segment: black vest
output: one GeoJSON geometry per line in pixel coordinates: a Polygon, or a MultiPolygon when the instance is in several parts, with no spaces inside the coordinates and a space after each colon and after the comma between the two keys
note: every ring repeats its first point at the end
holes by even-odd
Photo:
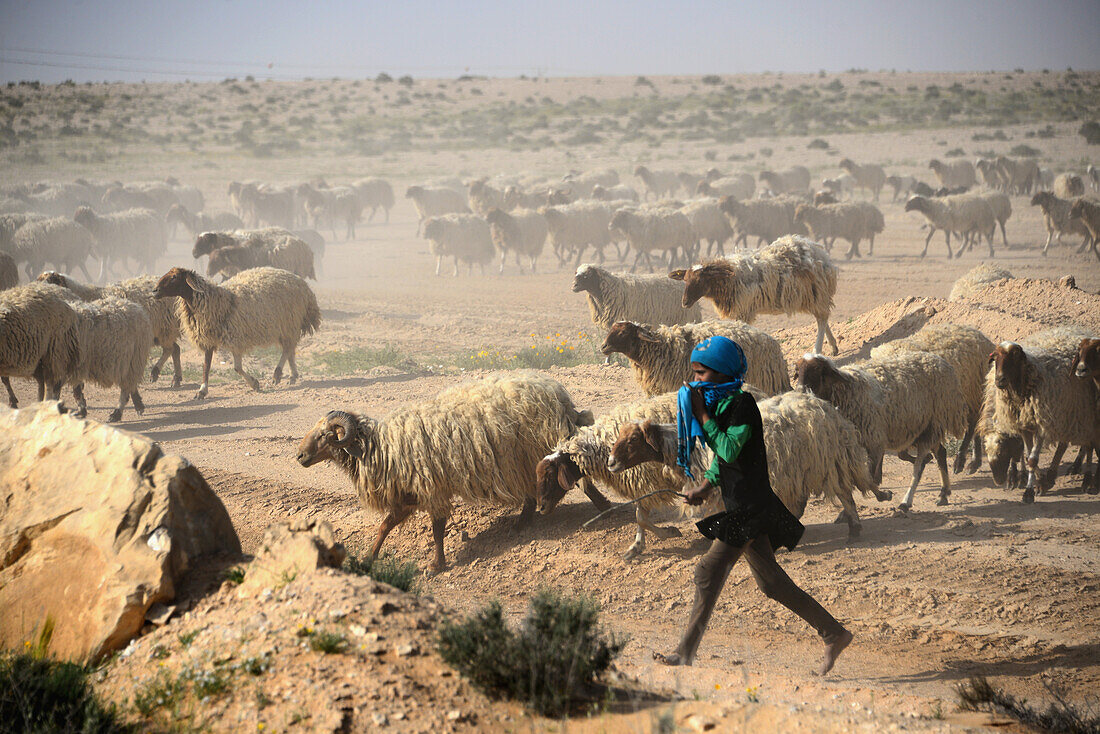
{"type": "Polygon", "coordinates": [[[727,510],[761,510],[778,501],[771,488],[760,412],[753,397],[748,392],[743,392],[738,396],[734,397],[723,413],[712,417],[724,431],[732,425],[747,425],[751,427],[751,435],[738,456],[731,464],[719,459],[719,466],[722,496],[727,510]]]}

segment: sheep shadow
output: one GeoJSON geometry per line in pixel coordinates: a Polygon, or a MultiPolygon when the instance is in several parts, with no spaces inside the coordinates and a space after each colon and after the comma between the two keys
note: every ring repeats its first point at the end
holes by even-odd
{"type": "Polygon", "coordinates": [[[273,404],[230,407],[207,406],[171,413],[170,418],[174,424],[199,424],[188,428],[172,429],[163,429],[163,421],[141,420],[124,426],[129,430],[138,432],[156,441],[170,441],[227,434],[235,432],[241,428],[239,423],[246,420],[265,417],[277,413],[288,412],[298,406],[291,404],[273,404]]]}
{"type": "Polygon", "coordinates": [[[942,668],[894,676],[871,677],[870,680],[882,683],[907,684],[963,680],[975,675],[1006,677],[1028,677],[1056,668],[1072,668],[1078,670],[1096,666],[1100,660],[1100,642],[1069,646],[1059,645],[1047,651],[1010,659],[988,662],[978,662],[971,659],[961,659],[945,660],[942,668]]]}

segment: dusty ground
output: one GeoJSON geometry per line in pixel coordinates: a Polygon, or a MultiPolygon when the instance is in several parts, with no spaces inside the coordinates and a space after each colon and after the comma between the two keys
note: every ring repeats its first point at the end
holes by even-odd
{"type": "MultiPolygon", "coordinates": [[[[636,563],[621,560],[634,531],[626,513],[581,530],[593,511],[580,496],[569,496],[556,513],[529,530],[515,531],[509,512],[460,507],[447,531],[448,570],[424,581],[424,590],[446,609],[468,611],[495,597],[518,619],[532,591],[545,584],[597,596],[608,627],[631,636],[618,669],[651,690],[669,690],[687,699],[677,716],[697,711],[746,730],[953,730],[986,720],[955,712],[953,686],[974,672],[990,675],[1012,692],[1045,701],[1041,675],[1052,675],[1080,702],[1100,688],[1100,501],[1078,491],[1079,477],[1061,477],[1052,493],[1025,507],[1017,493],[995,488],[986,468],[955,479],[949,507],[935,507],[935,471],[927,472],[911,514],[898,515],[891,504],[862,503],[863,537],[850,544],[833,508],[811,503],[803,545],[779,560],[797,581],[851,627],[857,638],[829,678],[812,677],[821,647],[805,624],[757,592],[744,564],[735,567],[694,669],[666,669],[652,663],[651,652],[672,647],[690,602],[692,567],[704,544],[688,519],[672,517],[683,538],[654,542],[636,563]]],[[[247,552],[272,520],[302,516],[328,519],[351,551],[361,553],[369,544],[379,517],[360,508],[348,481],[328,467],[302,468],[294,460],[298,439],[330,408],[354,408],[380,417],[405,402],[426,398],[496,360],[552,341],[585,355],[582,364],[548,370],[568,387],[578,405],[600,412],[642,395],[623,365],[599,366],[584,299],[570,291],[571,274],[544,255],[537,275],[521,275],[511,263],[503,274],[435,278],[425,242],[414,238],[415,212],[401,194],[414,178],[393,178],[399,201],[388,223],[362,224],[354,241],[331,241],[316,290],[323,309],[323,329],[300,348],[303,377],[296,386],[270,385],[271,353],[248,358],[249,371],[267,373],[263,393],[251,393],[223,361],[206,401],[192,401],[200,363],[194,350],[185,351],[185,387],[172,391],[164,381],[143,388],[147,411],[141,418],[128,411],[121,427],[146,434],[198,464],[229,510],[247,552]]],[[[870,258],[843,263],[832,322],[844,354],[852,355],[916,307],[931,306],[933,320],[972,323],[996,341],[1072,320],[1100,328],[1100,262],[1067,246],[1039,255],[1045,232],[1038,214],[1023,197],[1014,197],[1008,247],[998,246],[996,261],[1020,278],[1054,280],[1073,273],[1081,291],[1070,292],[1048,283],[1011,283],[963,305],[944,302],[955,279],[985,258],[978,252],[948,263],[934,241],[928,257],[920,260],[921,222],[884,198],[887,227],[870,258]]],[[[831,144],[852,157],[899,161],[889,172],[927,174],[929,146],[967,141],[973,129],[828,136],[831,144]]],[[[492,711],[478,719],[447,720],[446,725],[527,729],[532,723],[513,707],[494,707],[461,685],[445,694],[433,716],[414,720],[428,730],[450,708],[492,711]]],[[[579,162],[492,150],[457,164],[481,172],[614,165],[627,177],[634,160],[604,155],[579,162]]],[[[387,550],[427,566],[430,535],[426,518],[417,516],[389,537],[387,550]]],[[[759,325],[780,336],[789,360],[813,345],[809,317],[761,317],[759,325]]],[[[665,703],[650,703],[641,714],[613,713],[581,726],[647,732],[665,703]]],[[[1043,147],[1067,165],[1089,154],[1064,124],[1043,147]]],[[[244,173],[201,172],[211,209],[223,206],[225,182],[244,173]]],[[[908,485],[908,465],[888,458],[883,486],[897,493],[908,485]]],[[[422,154],[403,163],[405,170],[443,173],[449,157],[422,154]]],[[[806,142],[793,138],[769,161],[777,167],[801,162],[806,142]]],[[[110,391],[89,391],[90,417],[105,418],[114,399],[110,391]]],[[[160,265],[190,264],[189,243],[178,240],[160,265]]],[[[281,179],[315,172],[275,162],[267,178],[281,179]]],[[[214,616],[171,624],[159,633],[171,641],[177,624],[216,624],[214,616]]],[[[369,700],[353,719],[355,729],[371,727],[369,700]]],[[[31,397],[30,383],[15,383],[21,400],[31,397]]],[[[213,616],[221,596],[199,603],[213,616]]],[[[323,680],[332,671],[305,665],[323,680]]],[[[232,730],[247,719],[216,722],[232,730]]]]}

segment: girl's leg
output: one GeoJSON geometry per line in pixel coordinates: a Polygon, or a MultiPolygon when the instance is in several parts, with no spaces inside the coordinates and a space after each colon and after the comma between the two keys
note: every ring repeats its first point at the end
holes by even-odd
{"type": "Polygon", "coordinates": [[[745,550],[745,555],[758,586],[765,595],[782,604],[815,628],[826,644],[826,654],[821,670],[822,676],[831,669],[836,658],[852,639],[851,633],[814,599],[795,584],[777,562],[767,534],[754,540],[745,550]]]}
{"type": "Polygon", "coordinates": [[[668,655],[655,654],[655,658],[660,662],[670,665],[691,665],[718,598],[730,571],[744,550],[715,539],[708,550],[696,565],[694,577],[696,587],[693,606],[684,633],[675,653],[668,655]]]}

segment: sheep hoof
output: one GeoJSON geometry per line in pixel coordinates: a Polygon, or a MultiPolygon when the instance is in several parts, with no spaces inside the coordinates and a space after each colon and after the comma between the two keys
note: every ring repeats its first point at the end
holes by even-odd
{"type": "MultiPolygon", "coordinates": [[[[273,375],[273,384],[277,385],[281,383],[282,376],[280,372],[276,371],[273,375]]],[[[257,389],[256,387],[252,389],[257,389]]]]}
{"type": "Polygon", "coordinates": [[[892,499],[893,495],[892,491],[888,490],[873,490],[876,500],[880,502],[887,501],[892,499]]]}
{"type": "Polygon", "coordinates": [[[171,384],[171,388],[176,389],[180,388],[182,384],[182,378],[175,378],[171,384]]]}
{"type": "Polygon", "coordinates": [[[623,557],[626,561],[633,560],[640,556],[645,546],[641,546],[636,543],[631,545],[623,557]]]}
{"type": "Polygon", "coordinates": [[[942,494],[937,501],[937,506],[945,506],[949,504],[948,496],[942,494]]]}
{"type": "Polygon", "coordinates": [[[160,375],[160,370],[155,366],[150,369],[150,382],[156,382],[160,375]]]}
{"type": "Polygon", "coordinates": [[[1035,499],[1035,495],[1034,490],[1029,488],[1025,490],[1021,501],[1025,504],[1029,504],[1034,503],[1035,499]]]}
{"type": "Polygon", "coordinates": [[[902,503],[898,505],[897,510],[902,514],[907,514],[911,508],[911,504],[907,503],[902,503]]]}
{"type": "Polygon", "coordinates": [[[975,460],[966,465],[966,474],[971,475],[975,473],[980,467],[980,462],[975,460]]]}
{"type": "Polygon", "coordinates": [[[107,420],[108,423],[120,422],[122,417],[122,411],[116,408],[110,415],[107,420]]]}
{"type": "Polygon", "coordinates": [[[82,419],[87,417],[87,410],[83,407],[79,407],[72,415],[77,418],[82,419]]]}
{"type": "Polygon", "coordinates": [[[205,389],[201,389],[195,394],[194,399],[197,400],[201,400],[205,399],[207,395],[207,391],[205,389]]]}

